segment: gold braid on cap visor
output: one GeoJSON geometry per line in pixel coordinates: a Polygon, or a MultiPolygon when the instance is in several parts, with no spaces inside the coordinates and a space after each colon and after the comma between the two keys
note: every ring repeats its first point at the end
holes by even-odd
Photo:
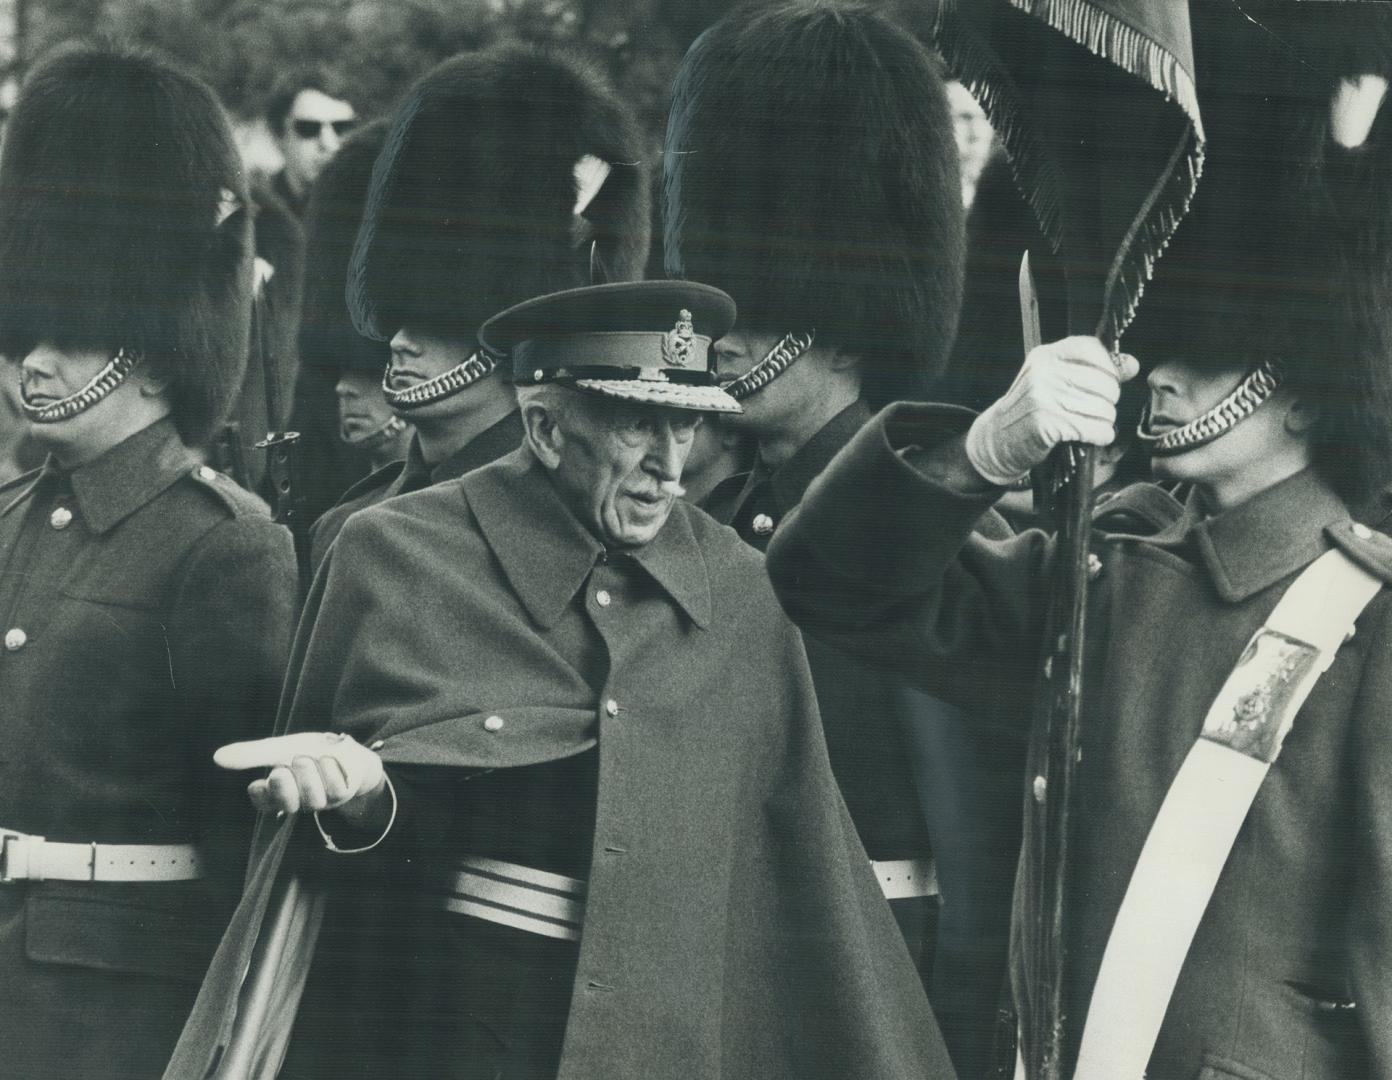
{"type": "Polygon", "coordinates": [[[79,390],[60,399],[38,406],[32,404],[24,397],[21,386],[21,408],[24,414],[31,422],[44,424],[60,422],[84,412],[105,398],[117,388],[141,360],[140,353],[121,348],[100,371],[79,390]]]}
{"type": "Polygon", "coordinates": [[[387,402],[396,411],[407,411],[440,401],[453,395],[473,384],[495,369],[498,363],[496,358],[480,350],[461,363],[441,374],[400,391],[390,389],[390,363],[383,374],[382,391],[387,402]]]}
{"type": "Polygon", "coordinates": [[[815,338],[815,329],[804,334],[787,334],[774,346],[766,356],[747,373],[722,388],[737,401],[743,401],[770,383],[790,367],[812,344],[815,338]]]}
{"type": "Polygon", "coordinates": [[[1179,427],[1157,434],[1147,431],[1150,415],[1148,405],[1136,432],[1140,447],[1152,456],[1168,456],[1186,452],[1215,440],[1252,414],[1270,398],[1283,381],[1283,372],[1275,361],[1264,361],[1249,373],[1233,391],[1199,417],[1179,427]]]}
{"type": "Polygon", "coordinates": [[[357,437],[342,437],[341,441],[346,445],[355,449],[366,450],[373,450],[399,435],[406,427],[406,421],[397,416],[392,416],[378,428],[357,437]]]}

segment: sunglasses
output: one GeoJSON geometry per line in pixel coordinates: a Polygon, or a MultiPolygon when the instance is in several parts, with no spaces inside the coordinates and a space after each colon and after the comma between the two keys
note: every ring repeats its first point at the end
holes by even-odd
{"type": "Polygon", "coordinates": [[[354,129],[359,122],[357,118],[336,121],[319,121],[304,119],[294,119],[291,123],[291,128],[297,137],[307,140],[320,138],[324,127],[331,127],[336,136],[342,137],[354,129]]]}

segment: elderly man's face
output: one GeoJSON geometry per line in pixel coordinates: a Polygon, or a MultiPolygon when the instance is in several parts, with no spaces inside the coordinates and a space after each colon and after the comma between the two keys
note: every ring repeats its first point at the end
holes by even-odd
{"type": "Polygon", "coordinates": [[[652,541],[665,523],[676,499],[684,493],[679,481],[701,414],[660,406],[616,401],[577,393],[555,420],[560,434],[560,461],[555,471],[556,483],[572,508],[607,546],[636,547],[652,541]]]}

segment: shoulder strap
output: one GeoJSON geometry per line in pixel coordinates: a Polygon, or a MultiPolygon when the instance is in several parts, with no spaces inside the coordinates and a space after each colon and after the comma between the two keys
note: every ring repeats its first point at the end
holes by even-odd
{"type": "Polygon", "coordinates": [[[1248,812],[1300,708],[1353,629],[1355,620],[1384,584],[1336,548],[1309,565],[1291,585],[1244,650],[1207,713],[1202,734],[1185,759],[1148,834],[1106,946],[1083,1033],[1074,1080],[1142,1080],[1190,945],[1248,812]]]}

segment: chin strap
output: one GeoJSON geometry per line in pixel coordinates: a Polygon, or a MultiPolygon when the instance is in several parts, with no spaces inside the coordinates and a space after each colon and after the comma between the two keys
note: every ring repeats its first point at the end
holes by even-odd
{"type": "Polygon", "coordinates": [[[400,435],[405,429],[407,425],[405,420],[397,416],[392,416],[378,428],[365,434],[355,437],[343,437],[342,441],[347,445],[355,449],[369,451],[374,450],[400,435]]]}
{"type": "Polygon", "coordinates": [[[1137,439],[1142,449],[1152,456],[1170,456],[1183,453],[1216,440],[1252,414],[1270,398],[1283,381],[1284,375],[1275,361],[1264,361],[1249,373],[1233,391],[1199,417],[1180,427],[1157,434],[1148,431],[1150,416],[1148,405],[1137,431],[1137,439]]]}
{"type": "Polygon", "coordinates": [[[480,350],[460,364],[432,378],[400,391],[391,389],[389,384],[390,366],[384,371],[382,391],[390,407],[398,411],[407,411],[440,401],[452,396],[483,378],[497,367],[498,359],[480,350]]]}
{"type": "Polygon", "coordinates": [[[112,393],[127,377],[142,358],[138,353],[121,348],[99,372],[80,389],[72,394],[40,406],[33,405],[24,397],[21,389],[21,408],[24,414],[31,422],[45,424],[63,421],[86,411],[112,393]]]}
{"type": "Polygon", "coordinates": [[[775,345],[765,357],[748,372],[723,388],[737,401],[743,401],[767,385],[784,372],[811,347],[815,338],[815,329],[802,334],[788,333],[775,345]]]}

